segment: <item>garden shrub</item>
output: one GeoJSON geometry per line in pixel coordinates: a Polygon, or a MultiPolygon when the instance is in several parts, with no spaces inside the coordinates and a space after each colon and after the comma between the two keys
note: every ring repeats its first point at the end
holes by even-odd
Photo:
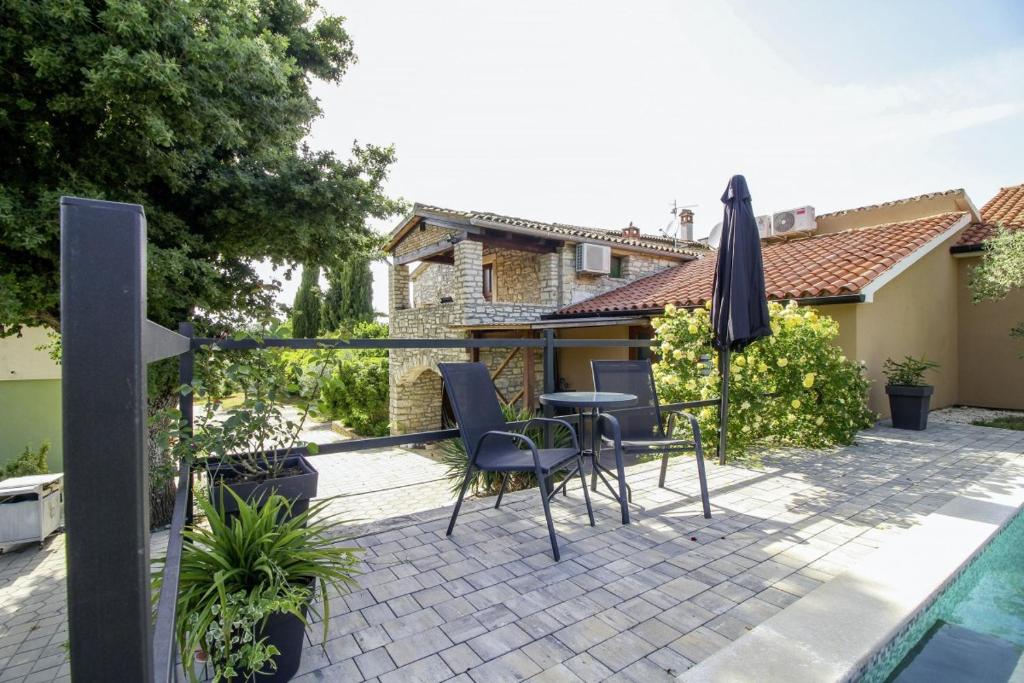
{"type": "Polygon", "coordinates": [[[340,421],[362,436],[383,436],[389,434],[389,387],[388,383],[389,365],[387,357],[360,355],[362,351],[344,351],[339,353],[331,374],[323,379],[320,392],[319,413],[323,416],[340,421]]]}
{"type": "MultiPolygon", "coordinates": [[[[822,447],[851,443],[857,431],[872,425],[876,416],[865,407],[868,384],[861,365],[846,358],[834,341],[838,334],[838,323],[809,307],[769,302],[772,335],[731,356],[727,448],[731,455],[744,455],[753,444],[822,447]]],[[[660,394],[667,403],[717,398],[720,391],[717,352],[711,347],[712,333],[708,307],[685,311],[667,305],[664,316],[653,321],[656,333],[653,349],[660,357],[654,368],[660,394]]],[[[716,407],[704,407],[696,411],[708,451],[717,448],[718,420],[716,407]]]]}
{"type": "Polygon", "coordinates": [[[47,461],[47,457],[51,444],[45,440],[37,451],[27,446],[19,457],[0,468],[0,480],[8,478],[45,474],[49,472],[47,461]]]}

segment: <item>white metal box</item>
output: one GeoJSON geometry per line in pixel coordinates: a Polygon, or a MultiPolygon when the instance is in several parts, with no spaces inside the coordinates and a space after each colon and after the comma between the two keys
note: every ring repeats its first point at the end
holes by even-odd
{"type": "Polygon", "coordinates": [[[63,525],[63,473],[12,478],[0,482],[0,546],[31,542],[41,542],[52,533],[63,525]]]}

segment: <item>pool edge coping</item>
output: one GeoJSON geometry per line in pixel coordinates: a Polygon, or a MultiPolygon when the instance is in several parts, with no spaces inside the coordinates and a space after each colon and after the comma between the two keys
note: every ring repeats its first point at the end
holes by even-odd
{"type": "Polygon", "coordinates": [[[878,655],[906,629],[1024,507],[1024,478],[1019,461],[1008,461],[928,516],[922,522],[868,555],[842,574],[824,584],[679,676],[677,680],[695,683],[722,681],[739,683],[783,679],[790,683],[846,682],[857,679],[865,673],[878,655]]]}

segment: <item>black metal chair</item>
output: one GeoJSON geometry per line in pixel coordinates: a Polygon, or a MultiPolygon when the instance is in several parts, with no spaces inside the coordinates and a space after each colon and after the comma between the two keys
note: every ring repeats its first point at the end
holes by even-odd
{"type": "MultiPolygon", "coordinates": [[[[663,454],[658,486],[664,489],[669,457],[672,453],[694,451],[696,458],[704,518],[711,518],[700,429],[695,416],[680,410],[663,411],[659,404],[652,367],[649,360],[635,361],[591,360],[595,390],[635,394],[639,400],[637,406],[601,414],[601,441],[615,446],[617,453],[646,454],[663,454]],[[688,421],[693,439],[675,438],[675,424],[677,416],[688,421]]],[[[621,457],[616,457],[620,482],[624,480],[621,457]]],[[[596,476],[599,469],[594,466],[591,485],[596,491],[596,476]]],[[[594,456],[596,462],[601,457],[598,450],[594,456]]]]}
{"type": "Polygon", "coordinates": [[[489,371],[483,363],[442,363],[438,366],[444,380],[469,461],[466,475],[446,533],[451,535],[466,492],[477,471],[502,472],[502,483],[496,506],[500,505],[508,473],[532,472],[538,481],[554,559],[558,562],[560,555],[550,510],[550,501],[559,490],[564,490],[569,480],[578,473],[581,480],[591,527],[595,522],[582,465],[582,457],[575,431],[568,421],[552,418],[531,418],[523,430],[535,423],[551,423],[568,428],[574,445],[570,448],[539,448],[526,434],[510,430],[501,409],[489,371]],[[570,470],[559,486],[551,490],[551,475],[563,470],[570,470]]]}

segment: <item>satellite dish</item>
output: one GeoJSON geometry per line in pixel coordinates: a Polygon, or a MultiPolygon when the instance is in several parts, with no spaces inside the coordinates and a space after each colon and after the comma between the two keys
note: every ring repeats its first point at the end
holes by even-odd
{"type": "Polygon", "coordinates": [[[723,223],[720,222],[714,226],[708,237],[708,245],[713,249],[718,249],[721,241],[723,223]]]}

